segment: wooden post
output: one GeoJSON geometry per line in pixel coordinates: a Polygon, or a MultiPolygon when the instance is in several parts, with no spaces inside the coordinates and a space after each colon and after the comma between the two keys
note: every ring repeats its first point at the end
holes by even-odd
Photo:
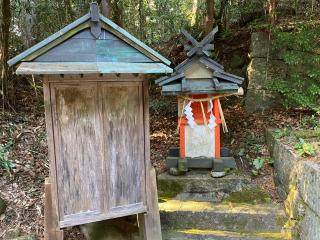
{"type": "Polygon", "coordinates": [[[45,115],[47,135],[48,146],[50,166],[50,174],[51,178],[46,178],[45,183],[45,224],[46,240],[63,240],[63,231],[59,227],[58,210],[55,191],[52,190],[56,188],[52,180],[56,171],[55,170],[55,155],[53,141],[53,135],[52,118],[51,113],[52,115],[50,104],[50,85],[47,77],[43,78],[44,85],[43,87],[44,93],[45,115]]]}
{"type": "Polygon", "coordinates": [[[149,171],[149,177],[147,177],[148,185],[147,191],[148,201],[148,212],[145,214],[139,214],[138,216],[139,224],[140,236],[142,236],[144,240],[162,240],[161,227],[159,211],[158,200],[157,188],[156,179],[156,173],[154,168],[152,167],[149,171]]]}
{"type": "Polygon", "coordinates": [[[50,180],[51,179],[47,178],[45,180],[45,239],[48,240],[63,240],[64,235],[62,230],[59,229],[57,216],[54,215],[55,211],[53,206],[52,199],[51,190],[52,192],[50,180]]]}
{"type": "Polygon", "coordinates": [[[162,240],[161,227],[159,211],[157,190],[156,175],[155,169],[151,166],[150,157],[150,141],[149,118],[149,94],[148,90],[149,84],[146,78],[143,85],[144,93],[144,115],[145,137],[145,152],[146,174],[146,183],[147,205],[147,214],[139,214],[138,217],[140,233],[144,240],[162,240]]]}

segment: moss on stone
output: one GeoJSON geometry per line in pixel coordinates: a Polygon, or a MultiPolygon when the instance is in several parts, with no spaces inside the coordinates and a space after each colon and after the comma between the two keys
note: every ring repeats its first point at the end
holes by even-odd
{"type": "Polygon", "coordinates": [[[177,181],[176,181],[158,180],[158,182],[159,196],[161,198],[173,198],[183,191],[183,186],[177,181]]]}
{"type": "Polygon", "coordinates": [[[230,231],[214,230],[210,229],[206,230],[200,229],[189,229],[185,230],[178,230],[178,232],[179,232],[192,235],[205,235],[210,236],[210,235],[222,237],[257,237],[267,239],[272,239],[276,240],[281,239],[281,240],[288,239],[283,233],[279,232],[234,232],[230,231]]]}
{"type": "Polygon", "coordinates": [[[276,220],[277,225],[282,226],[284,226],[287,220],[287,217],[283,216],[278,216],[276,220]]]}
{"type": "Polygon", "coordinates": [[[231,194],[223,201],[228,202],[235,203],[239,203],[256,204],[269,203],[272,201],[271,200],[270,196],[260,189],[258,188],[249,188],[238,192],[229,193],[231,194]]]}
{"type": "Polygon", "coordinates": [[[293,131],[293,135],[298,138],[308,139],[311,138],[320,138],[320,128],[315,128],[317,129],[309,129],[299,130],[293,131]]]}
{"type": "Polygon", "coordinates": [[[6,209],[6,204],[4,200],[0,198],[0,215],[4,213],[6,209]]]}

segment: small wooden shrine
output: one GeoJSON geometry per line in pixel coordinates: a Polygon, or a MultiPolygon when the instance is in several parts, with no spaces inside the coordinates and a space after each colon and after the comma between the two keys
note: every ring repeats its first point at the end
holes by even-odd
{"type": "Polygon", "coordinates": [[[42,76],[44,84],[44,97],[50,166],[50,177],[46,181],[45,191],[46,196],[45,209],[46,238],[50,240],[63,239],[63,228],[130,215],[138,215],[140,229],[144,239],[161,240],[161,233],[157,197],[155,174],[150,162],[149,118],[148,105],[148,79],[146,74],[171,73],[170,62],[158,53],[100,14],[96,3],[92,3],[90,13],[77,20],[43,41],[10,60],[9,65],[19,64],[16,74],[29,74],[42,76]]]}
{"type": "Polygon", "coordinates": [[[230,155],[230,151],[225,148],[221,148],[220,139],[220,131],[221,125],[225,132],[228,132],[219,98],[234,95],[242,95],[244,90],[240,87],[245,79],[225,72],[224,67],[210,58],[210,51],[214,50],[213,39],[219,28],[216,28],[200,42],[193,38],[189,33],[184,30],[181,31],[188,40],[188,42],[185,46],[188,58],[174,69],[172,74],[156,80],[157,84],[162,87],[162,95],[174,95],[178,96],[178,127],[180,135],[180,144],[179,148],[172,148],[167,159],[167,165],[172,174],[183,174],[189,168],[212,168],[215,173],[223,173],[225,168],[236,168],[235,160],[230,155]]]}

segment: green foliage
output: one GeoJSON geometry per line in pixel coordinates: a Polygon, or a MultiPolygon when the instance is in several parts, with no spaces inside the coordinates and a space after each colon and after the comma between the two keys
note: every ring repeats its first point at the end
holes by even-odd
{"type": "Polygon", "coordinates": [[[298,138],[308,139],[311,138],[320,138],[320,128],[318,127],[317,127],[313,129],[305,129],[293,131],[293,135],[298,138]]]}
{"type": "Polygon", "coordinates": [[[258,144],[254,144],[252,147],[253,151],[256,155],[260,154],[262,150],[262,145],[258,144]]]}
{"type": "Polygon", "coordinates": [[[320,127],[320,117],[315,115],[310,115],[312,116],[305,116],[301,119],[300,124],[300,128],[307,129],[315,129],[319,127],[320,127]]]}
{"type": "Polygon", "coordinates": [[[297,152],[299,156],[305,157],[314,156],[316,155],[316,151],[314,146],[310,143],[307,143],[303,140],[305,139],[300,138],[298,143],[295,144],[294,148],[297,152]]]}
{"type": "Polygon", "coordinates": [[[257,142],[257,138],[255,134],[256,133],[251,132],[253,133],[250,133],[250,134],[246,136],[245,141],[245,145],[248,146],[252,146],[257,142]]]}
{"type": "Polygon", "coordinates": [[[263,148],[264,148],[263,144],[264,140],[263,140],[254,133],[253,132],[249,134],[248,134],[245,139],[243,143],[243,147],[239,149],[238,156],[242,158],[243,156],[247,161],[248,163],[251,167],[251,171],[252,175],[256,176],[259,175],[267,159],[268,158],[262,157],[260,156],[262,156],[263,148]]]}
{"type": "Polygon", "coordinates": [[[274,135],[276,139],[279,139],[290,136],[292,131],[290,128],[282,128],[284,129],[279,129],[275,130],[275,131],[274,135]]]}
{"type": "Polygon", "coordinates": [[[245,148],[241,148],[239,151],[238,156],[240,156],[241,157],[245,155],[245,148]]]}
{"type": "MultiPolygon", "coordinates": [[[[193,0],[180,1],[178,0],[157,0],[151,1],[143,0],[139,1],[127,0],[110,0],[110,6],[113,13],[112,20],[119,20],[122,26],[131,33],[149,44],[164,42],[179,34],[182,27],[191,27],[191,20],[193,16],[192,8],[193,0]]],[[[26,1],[18,0],[13,2],[13,11],[14,25],[12,31],[12,46],[11,53],[12,55],[34,44],[47,37],[88,12],[90,1],[80,0],[69,1],[47,0],[26,1]]],[[[202,1],[198,3],[200,22],[204,16],[205,5],[202,1]]]]}
{"type": "Polygon", "coordinates": [[[8,144],[4,145],[0,144],[0,167],[4,169],[9,172],[12,170],[13,165],[11,161],[10,161],[8,157],[9,153],[10,144],[8,144]]]}
{"type": "Polygon", "coordinates": [[[288,74],[285,79],[274,79],[270,85],[270,89],[278,92],[285,97],[285,105],[305,108],[320,113],[320,108],[319,104],[320,98],[320,72],[319,68],[320,64],[320,55],[315,53],[316,51],[320,51],[319,47],[320,41],[320,28],[319,24],[315,24],[312,22],[299,22],[294,25],[292,31],[286,31],[279,27],[273,28],[273,36],[275,40],[275,44],[276,49],[283,52],[283,58],[288,67],[288,74]]]}
{"type": "Polygon", "coordinates": [[[267,158],[268,164],[272,166],[274,166],[274,162],[275,162],[273,158],[267,158]]]}
{"type": "Polygon", "coordinates": [[[227,13],[228,15],[229,22],[230,24],[239,22],[240,21],[246,18],[251,15],[253,15],[258,12],[263,12],[264,10],[264,5],[265,1],[263,0],[247,0],[245,1],[235,1],[231,4],[228,5],[227,13]]]}
{"type": "Polygon", "coordinates": [[[252,170],[252,174],[256,176],[258,175],[260,171],[263,167],[265,162],[265,159],[260,157],[255,159],[254,159],[252,163],[253,168],[252,170]]]}
{"type": "Polygon", "coordinates": [[[168,102],[164,100],[163,100],[154,99],[150,101],[150,109],[151,111],[156,113],[157,114],[161,114],[161,115],[165,114],[176,113],[176,107],[168,102]]]}

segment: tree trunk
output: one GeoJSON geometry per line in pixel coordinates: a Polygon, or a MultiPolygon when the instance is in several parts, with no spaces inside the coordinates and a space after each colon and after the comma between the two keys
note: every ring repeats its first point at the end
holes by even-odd
{"type": "Polygon", "coordinates": [[[115,23],[121,27],[123,26],[122,13],[122,7],[119,5],[122,3],[118,2],[120,1],[114,0],[112,4],[112,14],[113,18],[112,19],[115,23]]]}
{"type": "Polygon", "coordinates": [[[100,4],[102,12],[103,15],[108,18],[113,20],[115,23],[121,27],[122,27],[123,24],[122,19],[122,9],[119,2],[120,1],[114,0],[111,4],[111,0],[99,0],[98,3],[100,4]]]}
{"type": "Polygon", "coordinates": [[[198,0],[193,0],[192,13],[191,24],[192,28],[194,26],[196,26],[197,21],[198,5],[198,0]]]}
{"type": "Polygon", "coordinates": [[[194,27],[198,30],[203,30],[204,28],[205,18],[204,20],[205,16],[203,16],[201,7],[200,6],[199,7],[200,3],[198,0],[197,3],[198,1],[197,5],[195,17],[195,22],[194,27]]]}
{"type": "Polygon", "coordinates": [[[218,26],[221,31],[225,30],[225,27],[223,23],[224,23],[224,19],[226,22],[226,15],[225,17],[226,12],[226,8],[228,1],[229,0],[221,0],[220,5],[220,10],[218,15],[216,19],[217,23],[218,26]]]}
{"type": "Polygon", "coordinates": [[[73,20],[74,14],[70,0],[64,0],[64,4],[66,13],[66,23],[68,23],[73,20]]]}
{"type": "Polygon", "coordinates": [[[269,16],[270,22],[272,25],[275,24],[276,20],[276,14],[277,0],[268,0],[267,9],[268,7],[267,11],[269,16]]]}
{"type": "Polygon", "coordinates": [[[2,7],[1,5],[2,12],[1,33],[1,47],[0,51],[1,57],[1,92],[3,104],[3,107],[5,107],[4,103],[15,99],[10,99],[9,92],[10,90],[13,91],[13,89],[10,89],[9,82],[9,68],[7,63],[9,56],[9,43],[10,31],[11,17],[11,13],[10,0],[2,0],[2,7]]]}
{"type": "Polygon", "coordinates": [[[206,0],[207,4],[207,15],[205,21],[205,32],[206,36],[208,34],[212,31],[214,23],[215,15],[215,1],[213,0],[206,0]]]}
{"type": "Polygon", "coordinates": [[[99,3],[101,7],[102,15],[103,15],[108,18],[110,19],[111,17],[111,13],[110,0],[99,0],[98,3],[99,3]]]}
{"type": "Polygon", "coordinates": [[[142,40],[146,39],[145,30],[146,19],[144,13],[144,2],[143,0],[139,0],[139,22],[140,32],[140,36],[141,40],[142,40]]]}

